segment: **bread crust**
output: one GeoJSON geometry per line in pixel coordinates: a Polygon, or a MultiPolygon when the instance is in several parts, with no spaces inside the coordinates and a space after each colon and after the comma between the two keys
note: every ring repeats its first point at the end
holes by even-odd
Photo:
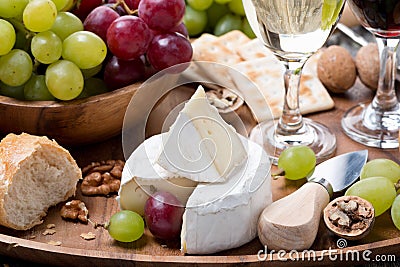
{"type": "Polygon", "coordinates": [[[68,190],[64,198],[58,201],[61,202],[66,200],[75,194],[76,188],[76,184],[82,176],[81,171],[76,162],[67,150],[59,145],[56,141],[51,140],[44,136],[36,136],[24,133],[19,135],[13,134],[8,134],[0,143],[0,224],[7,227],[18,230],[26,230],[44,222],[40,219],[47,214],[47,209],[51,206],[59,203],[53,203],[46,208],[38,219],[24,226],[16,225],[9,221],[7,213],[5,209],[5,203],[4,201],[10,187],[12,185],[14,176],[20,168],[21,164],[32,156],[34,152],[43,147],[49,146],[56,150],[60,157],[66,157],[67,161],[73,166],[73,172],[65,175],[65,179],[74,179],[74,187],[68,190]]]}

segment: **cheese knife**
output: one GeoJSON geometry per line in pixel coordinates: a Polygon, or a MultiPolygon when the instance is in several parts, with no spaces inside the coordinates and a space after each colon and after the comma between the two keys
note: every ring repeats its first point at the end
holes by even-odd
{"type": "Polygon", "coordinates": [[[258,226],[258,235],[261,242],[265,246],[270,250],[297,250],[299,251],[310,248],[316,237],[322,212],[329,202],[334,192],[340,191],[351,185],[359,176],[362,168],[366,162],[368,157],[368,150],[361,150],[340,155],[325,161],[317,165],[305,184],[293,193],[272,203],[264,209],[260,216],[258,226]]]}

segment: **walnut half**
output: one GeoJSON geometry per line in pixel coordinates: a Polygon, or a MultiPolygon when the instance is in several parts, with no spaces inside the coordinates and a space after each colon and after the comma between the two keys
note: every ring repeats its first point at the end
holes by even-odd
{"type": "Polygon", "coordinates": [[[67,219],[75,220],[77,219],[83,223],[87,223],[88,221],[88,210],[86,207],[85,203],[79,200],[70,200],[72,201],[67,202],[61,209],[60,213],[62,218],[67,219]]]}
{"type": "Polygon", "coordinates": [[[324,221],[328,229],[339,236],[351,240],[361,239],[369,233],[373,226],[375,217],[374,208],[370,202],[357,196],[343,196],[337,198],[330,202],[324,210],[324,221]]]}
{"type": "Polygon", "coordinates": [[[87,166],[82,169],[83,180],[81,186],[82,194],[87,195],[107,195],[111,193],[117,193],[120,187],[120,182],[124,165],[124,161],[120,160],[107,160],[109,161],[94,162],[87,166]]]}

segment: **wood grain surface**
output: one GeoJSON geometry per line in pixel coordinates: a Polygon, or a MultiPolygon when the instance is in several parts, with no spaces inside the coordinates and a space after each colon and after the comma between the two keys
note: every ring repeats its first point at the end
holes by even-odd
{"type": "Polygon", "coordinates": [[[28,132],[27,133],[39,135],[46,135],[62,144],[75,145],[100,142],[120,134],[126,107],[141,83],[137,83],[132,85],[110,92],[82,99],[78,99],[69,101],[23,101],[0,95],[0,116],[1,120],[0,129],[0,134],[28,132]]]}
{"type": "MultiPolygon", "coordinates": [[[[316,251],[316,259],[306,261],[299,259],[293,261],[289,259],[281,260],[278,253],[274,253],[264,261],[258,260],[257,253],[264,248],[257,239],[239,248],[211,255],[182,255],[179,249],[179,241],[164,242],[154,239],[146,229],[145,235],[138,241],[125,244],[114,241],[102,227],[95,228],[90,224],[83,224],[62,220],[59,214],[61,204],[50,209],[44,223],[28,231],[14,231],[4,228],[0,228],[0,254],[10,257],[22,259],[37,263],[65,266],[150,266],[155,264],[167,267],[173,263],[177,266],[197,265],[212,266],[216,264],[220,265],[231,266],[246,262],[246,266],[270,265],[272,260],[274,266],[335,264],[336,265],[351,265],[364,263],[360,253],[360,259],[347,262],[340,260],[340,256],[355,251],[364,252],[372,251],[368,255],[371,260],[377,255],[395,255],[400,256],[400,231],[395,228],[391,220],[389,212],[385,213],[377,218],[372,232],[366,237],[358,241],[348,241],[345,248],[339,249],[337,244],[338,238],[329,232],[321,221],[316,239],[311,249],[316,251]],[[56,231],[55,235],[43,235],[46,225],[54,222],[56,231]],[[88,241],[83,240],[79,234],[91,232],[96,233],[96,239],[88,241]],[[48,241],[61,241],[61,246],[48,245],[48,241]],[[333,251],[331,257],[327,253],[328,249],[333,251]],[[332,260],[336,254],[336,261],[332,260]]],[[[328,126],[337,135],[337,154],[358,150],[366,147],[349,139],[343,132],[340,125],[340,121],[345,111],[356,103],[371,100],[374,93],[364,87],[358,80],[356,85],[346,93],[339,95],[334,95],[335,108],[329,111],[313,114],[307,116],[328,126]]],[[[117,136],[104,142],[85,146],[73,147],[67,147],[82,168],[91,162],[109,159],[123,159],[121,144],[121,136],[117,136]]],[[[84,201],[88,205],[90,220],[100,223],[105,223],[118,208],[115,196],[103,197],[90,197],[82,196],[78,187],[76,198],[84,201]]],[[[156,108],[150,118],[159,118],[148,124],[148,135],[156,133],[168,107],[172,107],[190,96],[194,89],[189,87],[176,89],[163,99],[156,108]]],[[[292,181],[282,179],[272,180],[273,194],[273,199],[277,200],[291,193],[303,184],[306,180],[292,181]]],[[[386,150],[369,148],[369,159],[380,158],[387,158],[399,162],[399,153],[398,149],[386,150]]],[[[246,106],[237,111],[244,118],[249,121],[249,114],[246,106]]],[[[250,121],[248,129],[255,124],[250,121]]]]}

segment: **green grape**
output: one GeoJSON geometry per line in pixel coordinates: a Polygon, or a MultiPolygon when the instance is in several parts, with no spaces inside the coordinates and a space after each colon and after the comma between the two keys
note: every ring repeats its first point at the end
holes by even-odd
{"type": "Polygon", "coordinates": [[[0,56],[7,54],[12,50],[16,41],[16,33],[12,24],[5,20],[1,19],[0,20],[0,56]]]}
{"type": "Polygon", "coordinates": [[[345,193],[346,196],[358,196],[370,202],[373,206],[375,210],[375,217],[380,215],[390,208],[396,196],[396,191],[393,183],[388,179],[384,177],[369,177],[371,178],[361,180],[357,182],[347,189],[345,193]]]}
{"type": "Polygon", "coordinates": [[[28,53],[22,50],[18,49],[13,49],[6,55],[0,57],[0,80],[6,84],[12,86],[18,86],[22,85],[27,82],[30,77],[32,73],[33,68],[33,64],[31,58],[28,53]]]}
{"type": "Polygon", "coordinates": [[[226,4],[232,1],[230,0],[213,0],[218,4],[226,4]]]}
{"type": "Polygon", "coordinates": [[[24,100],[24,85],[15,87],[5,84],[0,81],[0,95],[1,95],[14,98],[20,100],[24,100]]]}
{"type": "Polygon", "coordinates": [[[75,5],[76,4],[78,0],[68,0],[68,3],[66,5],[61,11],[68,11],[72,10],[75,5]]]}
{"type": "Polygon", "coordinates": [[[207,13],[208,27],[212,30],[213,30],[219,19],[226,14],[227,14],[230,12],[228,7],[229,6],[225,5],[218,4],[214,2],[208,10],[207,8],[207,13]]]}
{"type": "Polygon", "coordinates": [[[57,9],[54,3],[50,0],[31,0],[27,5],[24,10],[23,15],[23,22],[26,28],[34,32],[41,32],[49,30],[52,26],[56,18],[57,14],[57,9]]]}
{"type": "Polygon", "coordinates": [[[243,33],[244,32],[248,37],[252,39],[256,38],[256,36],[253,31],[246,17],[244,17],[242,21],[242,25],[241,29],[243,33]]]}
{"type": "Polygon", "coordinates": [[[45,80],[45,76],[43,75],[32,75],[30,79],[28,81],[24,86],[23,93],[24,91],[24,98],[27,100],[36,100],[40,101],[55,100],[54,96],[50,93],[46,85],[45,80]]]}
{"type": "Polygon", "coordinates": [[[122,210],[112,215],[108,224],[106,227],[111,237],[118,241],[123,242],[132,242],[137,240],[143,235],[144,231],[144,220],[140,215],[135,212],[128,210],[122,210]]]}
{"type": "Polygon", "coordinates": [[[30,42],[32,38],[27,38],[27,34],[23,31],[17,30],[16,33],[16,41],[14,47],[14,49],[19,49],[27,51],[29,51],[30,47],[30,42]]]}
{"type": "Polygon", "coordinates": [[[315,168],[316,162],[316,157],[314,151],[308,147],[300,145],[301,146],[293,146],[286,149],[280,154],[278,161],[278,168],[285,170],[285,178],[292,180],[297,180],[305,177],[315,168]]]}
{"type": "Polygon", "coordinates": [[[62,42],[60,38],[56,34],[51,31],[44,31],[46,32],[41,32],[37,34],[32,38],[31,47],[31,51],[33,56],[41,63],[46,64],[50,64],[56,61],[61,57],[62,51],[62,42]]]}
{"type": "Polygon", "coordinates": [[[213,1],[214,0],[187,0],[187,4],[192,8],[199,11],[203,11],[207,9],[212,5],[213,1]]]}
{"type": "Polygon", "coordinates": [[[75,15],[73,13],[67,12],[59,12],[51,28],[51,30],[59,36],[61,40],[63,40],[67,37],[73,33],[78,31],[82,31],[84,28],[82,21],[75,15]]]}
{"type": "Polygon", "coordinates": [[[396,228],[400,230],[400,196],[397,196],[392,204],[391,211],[391,217],[393,222],[396,227],[396,228]]]}
{"type": "Polygon", "coordinates": [[[207,25],[207,15],[205,11],[198,11],[194,9],[189,6],[186,6],[186,9],[183,21],[187,29],[190,36],[194,36],[198,35],[203,32],[207,25]]]}
{"type": "Polygon", "coordinates": [[[214,35],[219,36],[233,30],[240,30],[242,25],[242,21],[240,16],[231,14],[229,13],[220,18],[217,23],[214,29],[214,35]]]}
{"type": "Polygon", "coordinates": [[[324,30],[329,29],[336,21],[339,17],[339,13],[342,8],[343,2],[343,0],[324,0],[322,9],[321,22],[321,28],[324,30]]]}
{"type": "Polygon", "coordinates": [[[368,162],[364,165],[361,171],[360,178],[361,179],[363,179],[371,177],[381,176],[385,177],[389,179],[394,183],[398,182],[400,178],[400,165],[393,161],[388,159],[382,159],[384,158],[380,159],[375,159],[368,162]]]}
{"type": "Polygon", "coordinates": [[[102,64],[100,64],[92,68],[87,69],[83,69],[81,70],[85,80],[86,79],[87,79],[92,77],[98,74],[102,69],[102,64]]]}
{"type": "Polygon", "coordinates": [[[6,18],[10,18],[17,17],[21,16],[25,8],[29,1],[30,0],[1,0],[0,3],[0,17],[6,18]]]}
{"type": "Polygon", "coordinates": [[[84,81],[82,73],[78,66],[72,62],[67,60],[60,60],[54,63],[53,63],[47,67],[45,75],[45,79],[47,87],[51,94],[58,99],[63,100],[71,100],[75,98],[83,91],[84,81]]]}
{"type": "Polygon", "coordinates": [[[244,7],[242,1],[243,0],[231,0],[228,4],[228,6],[232,13],[233,13],[240,16],[245,16],[245,12],[244,7]]]}
{"type": "Polygon", "coordinates": [[[70,4],[70,0],[52,0],[52,2],[56,5],[57,11],[61,11],[62,10],[69,4],[70,4]]]}
{"type": "Polygon", "coordinates": [[[63,42],[62,57],[75,63],[79,68],[83,69],[87,69],[95,67],[103,62],[107,54],[107,47],[103,40],[100,37],[93,33],[88,31],[80,31],[72,34],[66,38],[63,42]]]}
{"type": "Polygon", "coordinates": [[[108,92],[108,89],[105,83],[102,79],[92,77],[85,80],[84,88],[82,92],[78,97],[79,99],[81,98],[85,98],[91,96],[97,95],[108,92]]]}

